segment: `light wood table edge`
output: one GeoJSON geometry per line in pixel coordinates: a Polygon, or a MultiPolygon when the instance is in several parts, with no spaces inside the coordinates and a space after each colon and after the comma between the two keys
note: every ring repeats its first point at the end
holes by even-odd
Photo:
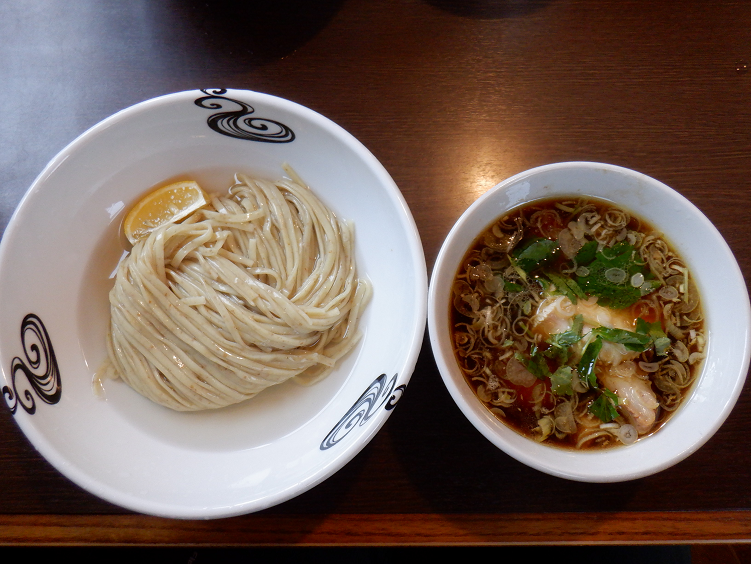
{"type": "Polygon", "coordinates": [[[709,512],[621,512],[588,514],[580,513],[488,515],[476,514],[431,515],[427,514],[357,514],[324,516],[302,515],[253,515],[210,521],[180,521],[140,515],[0,515],[0,545],[35,545],[192,546],[208,546],[217,547],[297,545],[320,546],[457,545],[678,544],[751,542],[751,510],[709,512]]]}

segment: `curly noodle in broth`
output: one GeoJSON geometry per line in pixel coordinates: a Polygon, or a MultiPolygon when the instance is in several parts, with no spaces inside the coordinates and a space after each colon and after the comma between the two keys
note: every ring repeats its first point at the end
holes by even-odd
{"type": "Polygon", "coordinates": [[[108,356],[102,377],[119,377],[140,394],[166,407],[183,411],[218,408],[246,400],[270,386],[292,379],[306,385],[324,378],[361,337],[356,325],[371,292],[370,283],[357,277],[354,255],[354,234],[352,225],[338,219],[308,188],[293,180],[264,181],[239,174],[227,197],[212,197],[210,204],[180,222],[163,224],[135,244],[130,254],[118,267],[115,284],[110,294],[111,326],[107,340],[108,356]]]}

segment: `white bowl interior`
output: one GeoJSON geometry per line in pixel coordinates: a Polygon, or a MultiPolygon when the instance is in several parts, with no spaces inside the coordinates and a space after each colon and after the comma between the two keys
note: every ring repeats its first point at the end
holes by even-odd
{"type": "Polygon", "coordinates": [[[124,110],[92,128],[63,150],[36,180],[13,217],[0,246],[0,360],[5,380],[10,386],[12,358],[24,356],[18,330],[26,313],[37,313],[47,329],[59,364],[63,391],[59,404],[48,406],[38,401],[33,416],[19,407],[14,417],[36,448],[69,478],[101,497],[137,511],[175,517],[202,518],[226,516],[263,509],[303,492],[337,471],[371,439],[389,415],[386,402],[396,402],[414,367],[424,331],[427,284],[422,247],[409,209],[387,172],[361,144],[331,121],[299,105],[267,95],[244,91],[230,91],[224,96],[250,104],[258,117],[273,119],[291,127],[296,137],[292,143],[265,143],[231,138],[211,130],[205,122],[212,112],[193,103],[205,93],[194,91],[165,96],[124,110]],[[108,293],[113,281],[109,278],[121,257],[120,224],[131,205],[154,185],[169,179],[194,178],[208,191],[226,191],[237,171],[270,179],[281,177],[286,161],[338,216],[355,222],[358,274],[371,280],[375,293],[362,318],[363,340],[329,377],[309,388],[286,382],[236,406],[207,412],[177,413],[149,402],[118,381],[106,381],[104,398],[94,396],[91,377],[105,357],[104,339],[109,321],[108,293]],[[387,375],[370,412],[331,448],[321,449],[322,441],[381,374],[387,375]]]}
{"type": "Polygon", "coordinates": [[[682,460],[706,442],[724,421],[735,403],[744,383],[749,364],[751,318],[748,295],[740,269],[725,241],[705,216],[684,197],[658,181],[631,170],[606,164],[575,162],[543,166],[517,175],[499,184],[480,197],[459,219],[449,234],[439,254],[431,277],[428,308],[428,324],[434,355],[445,384],[461,410],[483,435],[508,454],[534,468],[553,475],[578,481],[613,482],[639,478],[662,470],[682,460]],[[684,259],[693,275],[702,297],[708,340],[707,357],[691,394],[662,428],[632,445],[599,451],[574,451],[539,444],[517,433],[493,416],[477,398],[461,372],[454,358],[448,322],[450,289],[461,260],[471,244],[488,225],[511,209],[530,201],[559,196],[581,196],[585,195],[611,201],[633,212],[659,229],[684,259]]]}

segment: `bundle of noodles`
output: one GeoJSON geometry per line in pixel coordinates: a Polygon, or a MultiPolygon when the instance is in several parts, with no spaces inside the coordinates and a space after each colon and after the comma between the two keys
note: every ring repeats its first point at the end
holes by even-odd
{"type": "Polygon", "coordinates": [[[121,378],[140,394],[164,406],[181,411],[217,408],[243,401],[266,388],[292,378],[307,385],[327,376],[337,361],[353,348],[360,336],[355,326],[371,291],[367,281],[356,278],[353,226],[339,220],[301,183],[284,179],[273,183],[239,175],[228,197],[212,198],[211,205],[197,211],[180,223],[164,224],[136,243],[128,257],[120,264],[110,298],[112,315],[105,376],[121,378]]]}

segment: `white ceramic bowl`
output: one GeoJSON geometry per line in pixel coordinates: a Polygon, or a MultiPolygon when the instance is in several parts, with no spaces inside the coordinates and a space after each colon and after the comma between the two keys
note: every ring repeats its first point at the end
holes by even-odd
{"type": "Polygon", "coordinates": [[[458,220],[441,247],[431,278],[428,305],[428,324],[432,347],[443,380],[459,407],[478,430],[496,446],[523,463],[549,474],[573,480],[596,482],[615,482],[643,477],[665,469],[685,458],[707,441],[725,420],[741,392],[749,366],[751,317],[747,290],[739,268],[729,248],[717,230],[699,210],[674,190],[643,174],[613,165],[582,162],[570,162],[543,166],[516,175],[502,182],[480,197],[458,220]],[[479,401],[461,373],[455,360],[450,337],[448,316],[451,285],[462,258],[473,241],[493,221],[513,208],[531,201],[562,195],[571,196],[588,195],[611,201],[635,212],[661,230],[688,264],[702,295],[709,343],[702,371],[690,395],[662,428],[632,445],[599,451],[578,452],[539,444],[517,433],[502,423],[479,401]]]}
{"type": "Polygon", "coordinates": [[[280,503],[320,483],[350,461],[380,429],[408,384],[423,338],[426,313],[427,276],[421,243],[410,210],[387,172],[363,145],[327,118],[289,101],[250,91],[205,90],[178,93],[150,100],[117,113],[84,133],[56,156],[34,182],[12,218],[0,245],[0,362],[4,402],[15,411],[16,422],[39,452],[72,481],[102,498],[135,511],[178,518],[212,518],[248,513],[280,503]],[[240,404],[209,412],[177,413],[147,401],[119,381],[106,381],[104,400],[94,396],[91,377],[105,357],[105,337],[109,320],[109,276],[121,256],[120,224],[129,207],[152,186],[176,176],[196,178],[207,191],[226,191],[238,171],[271,179],[282,177],[286,161],[339,217],[355,221],[358,274],[370,278],[375,293],[360,323],[365,337],[328,378],[309,388],[286,382],[240,404]]]}

